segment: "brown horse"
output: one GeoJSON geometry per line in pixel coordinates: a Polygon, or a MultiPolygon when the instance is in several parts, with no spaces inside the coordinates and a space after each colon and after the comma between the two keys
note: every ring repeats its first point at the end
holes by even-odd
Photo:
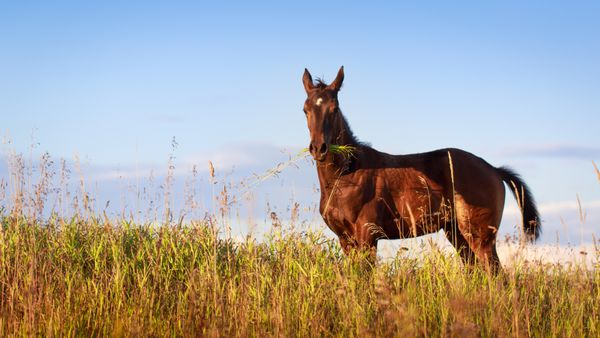
{"type": "Polygon", "coordinates": [[[405,155],[391,155],[376,150],[356,139],[339,107],[338,96],[344,77],[343,66],[334,81],[328,85],[319,79],[315,84],[310,73],[305,69],[303,83],[307,96],[304,106],[310,137],[309,150],[316,162],[321,191],[320,212],[326,224],[339,238],[341,246],[347,254],[350,249],[370,250],[374,255],[379,239],[396,239],[419,236],[444,229],[447,237],[458,251],[467,265],[478,262],[495,273],[501,268],[495,245],[497,231],[501,220],[505,198],[505,190],[503,182],[507,183],[521,207],[524,233],[531,240],[537,239],[542,229],[537,209],[529,188],[516,173],[505,167],[496,168],[477,156],[459,149],[443,149],[425,153],[405,155]],[[355,148],[353,156],[345,157],[328,150],[331,144],[351,146],[355,148]]]}

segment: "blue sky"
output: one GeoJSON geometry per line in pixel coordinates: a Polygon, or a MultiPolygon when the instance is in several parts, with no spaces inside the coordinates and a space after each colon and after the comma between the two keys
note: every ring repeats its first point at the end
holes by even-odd
{"type": "MultiPolygon", "coordinates": [[[[215,5],[198,2],[121,2],[0,2],[0,134],[13,142],[2,150],[28,153],[33,143],[37,154],[47,150],[55,158],[72,159],[75,154],[84,159],[92,172],[165,167],[173,136],[179,144],[176,152],[180,167],[196,163],[203,171],[209,158],[224,170],[233,166],[240,177],[272,167],[282,156],[278,149],[298,149],[308,144],[308,134],[301,108],[305,96],[300,79],[305,66],[315,75],[331,81],[340,65],[345,65],[346,79],[340,97],[341,107],[358,137],[389,153],[412,153],[453,146],[473,152],[497,166],[506,164],[515,168],[530,184],[539,202],[549,207],[573,203],[578,193],[584,205],[589,204],[589,223],[599,211],[600,189],[590,161],[600,162],[598,127],[600,123],[600,5],[596,2],[521,1],[364,3],[344,2],[221,2],[215,5]]],[[[296,173],[298,186],[313,185],[317,176],[309,166],[296,173]]],[[[559,225],[559,217],[570,218],[557,214],[548,220],[559,225]]]]}

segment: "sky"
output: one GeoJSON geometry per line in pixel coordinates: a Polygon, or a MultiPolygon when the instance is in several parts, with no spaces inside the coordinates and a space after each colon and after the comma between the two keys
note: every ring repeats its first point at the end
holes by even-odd
{"type": "MultiPolygon", "coordinates": [[[[600,3],[591,1],[382,2],[278,2],[114,1],[90,2],[66,1],[0,2],[0,134],[3,140],[1,154],[24,153],[34,160],[46,151],[55,159],[82,160],[89,184],[104,190],[102,198],[109,199],[126,189],[115,188],[141,176],[163,175],[172,152],[182,183],[195,164],[207,183],[207,163],[210,159],[219,171],[239,180],[267,170],[308,144],[308,132],[302,111],[305,95],[300,79],[305,68],[329,82],[343,64],[346,76],[340,96],[341,108],[357,136],[383,152],[405,154],[455,146],[477,154],[495,166],[508,165],[520,173],[533,190],[548,229],[543,240],[551,241],[560,230],[563,237],[600,234],[600,186],[591,161],[600,164],[598,129],[600,122],[600,3]],[[586,213],[586,222],[579,221],[577,197],[586,213]],[[178,144],[173,152],[173,137],[178,144]]],[[[317,202],[315,165],[308,162],[261,187],[255,213],[264,219],[265,202],[285,208],[292,190],[296,200],[317,202]]],[[[516,212],[514,201],[507,199],[506,219],[516,212]]],[[[8,179],[8,163],[0,164],[0,174],[8,179]]]]}

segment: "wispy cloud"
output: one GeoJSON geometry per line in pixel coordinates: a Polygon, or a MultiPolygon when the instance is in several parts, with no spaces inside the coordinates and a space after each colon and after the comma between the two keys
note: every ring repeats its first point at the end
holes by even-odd
{"type": "MultiPolygon", "coordinates": [[[[275,166],[279,163],[298,153],[299,148],[284,148],[266,144],[235,144],[212,150],[198,153],[177,159],[174,164],[173,174],[177,176],[189,176],[195,166],[197,173],[204,174],[208,173],[208,161],[212,163],[218,174],[235,170],[238,175],[247,176],[266,170],[275,166]]],[[[88,179],[100,181],[119,179],[132,179],[165,176],[169,170],[167,164],[157,165],[144,164],[140,165],[110,166],[92,167],[88,179]]]]}
{"type": "MultiPolygon", "coordinates": [[[[542,236],[539,243],[554,243],[558,241],[563,244],[568,243],[589,243],[596,239],[600,238],[600,232],[598,226],[600,223],[600,200],[581,201],[571,200],[566,201],[557,201],[537,204],[542,222],[542,236]]],[[[503,224],[501,231],[509,233],[515,229],[520,228],[520,213],[515,203],[507,203],[504,213],[503,224]]]]}
{"type": "Polygon", "coordinates": [[[246,145],[241,144],[237,145],[231,145],[210,151],[198,153],[194,154],[183,159],[184,163],[191,164],[202,165],[205,167],[208,161],[212,162],[216,169],[229,169],[232,167],[252,166],[265,161],[265,157],[272,158],[277,151],[275,147],[267,145],[247,144],[246,145]]]}
{"type": "Polygon", "coordinates": [[[143,178],[148,178],[152,176],[161,176],[167,173],[167,169],[156,166],[144,165],[145,166],[107,167],[95,167],[91,168],[91,172],[84,176],[91,181],[102,181],[123,179],[125,180],[143,178]]]}
{"type": "Polygon", "coordinates": [[[600,158],[600,146],[575,145],[571,144],[548,144],[546,145],[520,146],[507,149],[504,153],[511,156],[536,157],[542,157],[565,158],[591,160],[600,158]]]}
{"type": "MultiPolygon", "coordinates": [[[[581,207],[582,211],[586,211],[591,210],[600,212],[600,200],[582,201],[580,205],[576,200],[571,201],[560,201],[550,202],[538,204],[538,209],[540,214],[547,215],[553,215],[560,216],[569,213],[578,213],[581,207]]],[[[517,206],[513,204],[507,204],[505,210],[505,214],[513,216],[519,215],[519,211],[517,206]]]]}

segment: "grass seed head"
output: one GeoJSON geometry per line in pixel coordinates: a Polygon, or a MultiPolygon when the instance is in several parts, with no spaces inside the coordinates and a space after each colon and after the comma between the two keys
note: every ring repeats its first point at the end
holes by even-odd
{"type": "Polygon", "coordinates": [[[210,177],[213,179],[215,178],[215,172],[214,167],[212,161],[209,160],[208,162],[209,170],[210,177]]]}

